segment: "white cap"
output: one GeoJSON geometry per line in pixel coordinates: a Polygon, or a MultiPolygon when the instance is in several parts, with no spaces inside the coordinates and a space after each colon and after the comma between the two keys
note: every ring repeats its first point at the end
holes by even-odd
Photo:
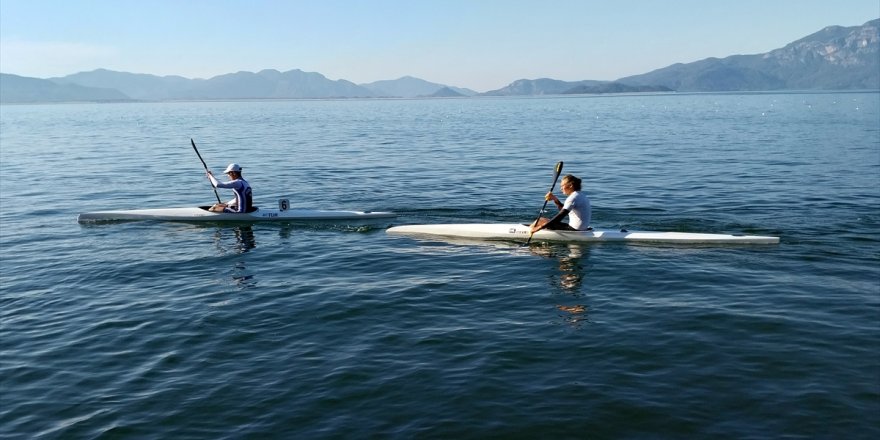
{"type": "Polygon", "coordinates": [[[224,172],[224,174],[232,172],[238,172],[240,173],[242,169],[241,166],[235,163],[230,163],[227,167],[224,172]]]}

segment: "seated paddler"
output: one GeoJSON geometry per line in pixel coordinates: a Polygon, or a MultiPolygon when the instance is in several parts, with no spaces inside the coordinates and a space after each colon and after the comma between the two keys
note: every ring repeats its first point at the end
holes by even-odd
{"type": "Polygon", "coordinates": [[[230,163],[224,172],[230,180],[226,182],[220,182],[215,178],[210,170],[207,170],[207,176],[211,183],[215,188],[232,189],[235,197],[225,203],[218,203],[211,206],[210,211],[215,212],[246,213],[253,211],[253,203],[252,190],[249,184],[242,176],[242,167],[236,163],[230,163]]]}

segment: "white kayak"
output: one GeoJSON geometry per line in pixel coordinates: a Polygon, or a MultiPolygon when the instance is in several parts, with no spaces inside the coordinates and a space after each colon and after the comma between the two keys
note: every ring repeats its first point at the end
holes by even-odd
{"type": "MultiPolygon", "coordinates": [[[[661,232],[593,229],[588,231],[567,231],[543,230],[534,234],[531,241],[588,242],[633,242],[699,244],[779,244],[779,237],[764,236],[676,232],[661,232]]],[[[530,227],[527,225],[515,224],[445,224],[405,225],[392,227],[386,230],[387,234],[417,236],[435,236],[472,239],[525,241],[529,239],[530,227]]]]}
{"type": "Polygon", "coordinates": [[[397,215],[392,212],[347,211],[300,209],[257,208],[253,211],[248,213],[236,213],[214,212],[208,211],[207,207],[182,207],[179,208],[143,209],[90,212],[79,214],[78,221],[83,222],[137,220],[178,221],[185,222],[241,222],[274,221],[304,221],[363,220],[392,218],[397,215]]]}

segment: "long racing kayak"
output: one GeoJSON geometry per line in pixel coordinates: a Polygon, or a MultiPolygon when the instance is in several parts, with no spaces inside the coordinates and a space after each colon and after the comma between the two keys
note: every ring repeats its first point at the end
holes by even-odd
{"type": "Polygon", "coordinates": [[[348,211],[301,209],[257,208],[253,211],[248,213],[237,213],[213,212],[209,211],[207,206],[193,207],[150,209],[122,210],[90,212],[79,214],[78,222],[118,221],[129,220],[147,220],[193,222],[241,222],[274,221],[296,221],[363,220],[389,218],[397,217],[394,212],[348,211]]]}
{"type": "MultiPolygon", "coordinates": [[[[534,234],[531,241],[584,242],[633,242],[699,244],[779,244],[779,237],[767,236],[739,235],[678,232],[661,232],[593,229],[588,231],[569,231],[543,230],[534,234]]],[[[433,224],[393,226],[385,231],[389,234],[415,236],[427,236],[490,240],[528,241],[530,229],[528,225],[515,224],[433,224]]]]}

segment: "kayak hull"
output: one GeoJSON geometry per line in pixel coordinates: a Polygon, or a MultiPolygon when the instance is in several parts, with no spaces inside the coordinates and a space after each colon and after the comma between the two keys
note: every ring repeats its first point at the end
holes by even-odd
{"type": "MultiPolygon", "coordinates": [[[[779,244],[779,237],[743,235],[697,233],[612,230],[595,229],[588,231],[565,231],[543,230],[534,234],[531,241],[580,242],[632,242],[698,244],[779,244]]],[[[521,224],[438,224],[434,225],[407,225],[391,227],[385,231],[391,235],[434,236],[489,240],[527,241],[529,237],[529,226],[521,224]]]]}
{"type": "Polygon", "coordinates": [[[121,221],[146,220],[192,222],[251,222],[274,221],[319,221],[342,220],[362,220],[392,218],[397,215],[392,212],[349,211],[316,210],[308,209],[290,209],[286,210],[258,208],[250,213],[238,213],[214,212],[208,211],[206,207],[184,207],[178,208],[143,209],[90,212],[79,214],[78,222],[121,221]]]}

